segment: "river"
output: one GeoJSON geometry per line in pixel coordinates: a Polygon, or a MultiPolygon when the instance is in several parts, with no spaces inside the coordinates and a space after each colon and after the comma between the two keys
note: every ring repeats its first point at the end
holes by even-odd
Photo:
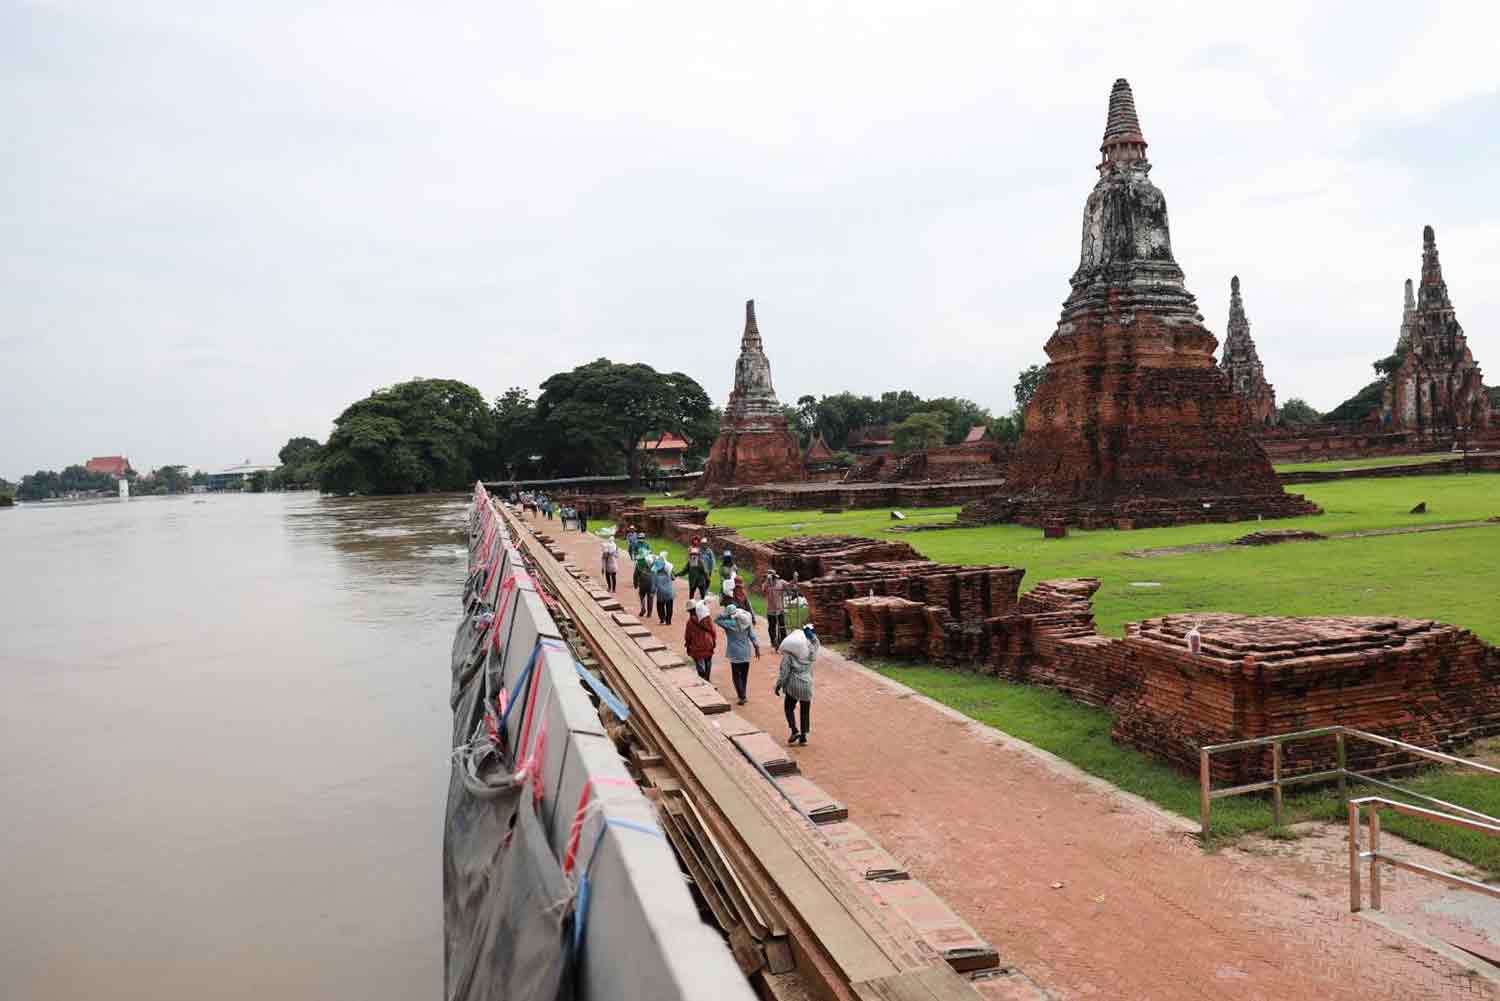
{"type": "Polygon", "coordinates": [[[0,993],[9,1001],[95,997],[170,999],[419,999],[441,995],[441,844],[449,727],[447,662],[464,570],[463,497],[376,500],[320,498],[309,494],[224,495],[20,507],[0,512],[0,993]]]}

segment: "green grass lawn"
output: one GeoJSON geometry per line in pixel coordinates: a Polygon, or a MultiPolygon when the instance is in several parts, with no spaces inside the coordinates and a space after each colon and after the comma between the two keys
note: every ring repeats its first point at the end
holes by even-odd
{"type": "MultiPolygon", "coordinates": [[[[1052,690],[1013,683],[960,670],[871,659],[865,664],[882,674],[986,724],[1057,755],[1085,771],[1195,822],[1199,815],[1199,786],[1196,780],[1136,750],[1111,742],[1112,713],[1081,704],[1052,690]]],[[[1500,875],[1500,839],[1385,812],[1382,825],[1397,834],[1473,864],[1491,875],[1500,875]]],[[[1401,782],[1408,789],[1500,817],[1500,782],[1483,775],[1436,770],[1401,782]]],[[[1268,797],[1247,794],[1213,801],[1209,846],[1247,833],[1272,829],[1272,811],[1268,797]]],[[[1288,825],[1308,820],[1341,821],[1346,815],[1344,801],[1333,786],[1311,789],[1294,787],[1285,792],[1283,821],[1288,825]]],[[[1385,792],[1352,781],[1348,787],[1351,796],[1385,792]]]]}
{"type": "MultiPolygon", "coordinates": [[[[1182,611],[1213,610],[1282,615],[1359,614],[1433,618],[1472,629],[1493,643],[1500,640],[1500,526],[1172,554],[1142,558],[1128,552],[1203,543],[1224,543],[1258,528],[1308,528],[1325,534],[1482,520],[1500,514],[1500,475],[1457,474],[1412,480],[1359,479],[1306,485],[1297,489],[1326,510],[1323,515],[1255,523],[1213,524],[1130,531],[1072,531],[1066,539],[1044,541],[1038,529],[1013,524],[892,534],[887,510],[828,513],[740,508],[714,508],[709,522],[733,526],[748,538],[766,540],[801,534],[840,534],[902,539],[933,560],[964,564],[1007,564],[1027,569],[1026,586],[1061,577],[1093,576],[1104,582],[1094,604],[1102,632],[1118,635],[1125,622],[1182,611]],[[1427,515],[1408,513],[1419,500],[1428,502],[1427,515]]],[[[952,521],[955,508],[912,509],[903,525],[941,524],[952,521]]]]}
{"type": "Polygon", "coordinates": [[[1450,452],[1441,452],[1415,455],[1408,455],[1277,464],[1273,467],[1278,472],[1322,471],[1348,469],[1411,465],[1417,465],[1457,458],[1458,454],[1450,452]]]}

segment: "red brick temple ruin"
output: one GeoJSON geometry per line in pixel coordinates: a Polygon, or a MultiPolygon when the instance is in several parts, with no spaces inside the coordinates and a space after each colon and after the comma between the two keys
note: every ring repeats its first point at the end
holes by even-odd
{"type": "Polygon", "coordinates": [[[741,349],[736,365],[734,386],[725,410],[720,432],[711,450],[700,486],[701,491],[710,494],[725,488],[778,482],[798,482],[805,478],[801,449],[782,411],[773,388],[769,361],[765,355],[752,300],[748,300],[741,349]]]}
{"type": "Polygon", "coordinates": [[[1026,412],[1025,429],[1001,494],[967,505],[959,518],[968,523],[1004,521],[1126,528],[1313,514],[1320,510],[1300,496],[1285,493],[1252,431],[1249,411],[1213,358],[1218,340],[1207,329],[1171,250],[1166,200],[1150,180],[1146,147],[1128,82],[1120,78],[1111,91],[1098,180],[1085,206],[1080,260],[1056,330],[1044,347],[1050,359],[1043,379],[1026,412]]]}
{"type": "Polygon", "coordinates": [[[1487,429],[1490,424],[1490,408],[1479,366],[1474,360],[1443,279],[1433,227],[1424,226],[1421,280],[1414,302],[1410,279],[1406,283],[1403,320],[1396,350],[1400,366],[1389,376],[1382,412],[1383,423],[1395,429],[1436,430],[1463,428],[1487,429]]]}
{"type": "Polygon", "coordinates": [[[1231,297],[1223,353],[1220,366],[1228,377],[1234,392],[1249,404],[1254,424],[1266,426],[1276,423],[1277,412],[1274,388],[1265,381],[1263,366],[1250,333],[1250,325],[1244,309],[1238,275],[1231,278],[1231,297]]]}

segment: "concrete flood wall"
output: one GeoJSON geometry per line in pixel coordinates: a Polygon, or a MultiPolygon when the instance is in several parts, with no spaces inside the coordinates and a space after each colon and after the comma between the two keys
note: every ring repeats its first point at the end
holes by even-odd
{"type": "MultiPolygon", "coordinates": [[[[723,939],[702,920],[651,803],[642,795],[603,729],[598,710],[579,677],[576,661],[482,488],[476,490],[474,518],[479,530],[471,535],[471,569],[482,575],[455,643],[455,677],[459,676],[459,650],[468,651],[479,668],[471,672],[467,686],[483,687],[489,674],[490,712],[504,764],[520,777],[519,796],[496,800],[495,831],[508,832],[518,811],[534,811],[573,899],[557,901],[553,913],[508,916],[508,920],[556,924],[572,907],[571,958],[575,997],[585,999],[652,998],[707,998],[748,1001],[754,996],[723,939]]],[[[450,836],[455,816],[475,808],[456,772],[449,803],[450,836]]],[[[488,929],[452,926],[446,927],[450,957],[463,951],[463,937],[486,934],[488,929]]],[[[499,993],[454,992],[453,969],[449,970],[449,997],[477,1001],[503,1001],[499,993]]],[[[503,941],[488,961],[498,964],[535,962],[534,955],[508,955],[503,941]]],[[[501,859],[513,839],[502,833],[497,844],[479,847],[501,859]]],[[[456,720],[456,733],[463,734],[471,721],[456,720]]]]}

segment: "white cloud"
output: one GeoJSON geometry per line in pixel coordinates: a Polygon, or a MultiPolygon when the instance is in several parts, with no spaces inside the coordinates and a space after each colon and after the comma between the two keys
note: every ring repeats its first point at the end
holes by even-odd
{"type": "Polygon", "coordinates": [[[99,1],[13,7],[0,13],[0,114],[16,151],[0,169],[8,244],[0,254],[0,473],[126,450],[139,466],[178,461],[208,465],[273,452],[291,434],[323,434],[342,406],[376,386],[420,374],[462,377],[492,395],[603,354],[690,372],[717,398],[728,391],[743,299],[755,296],[781,395],[905,387],[1008,408],[1015,370],[1040,358],[1076,261],[1079,221],[1113,78],[1132,79],[1159,184],[1171,205],[1175,249],[1212,330],[1223,330],[1229,274],[1240,273],[1261,353],[1278,393],[1329,407],[1358,388],[1396,335],[1402,278],[1416,273],[1423,222],[1436,224],[1451,288],[1477,357],[1500,372],[1499,302],[1480,270],[1500,249],[1500,211],[1476,201],[1460,219],[1440,217],[1454,178],[1427,177],[1395,127],[1443,121],[1460,103],[1495,93],[1493,5],[1152,4],[768,3],[749,8],[629,3],[120,5],[99,1]]]}

